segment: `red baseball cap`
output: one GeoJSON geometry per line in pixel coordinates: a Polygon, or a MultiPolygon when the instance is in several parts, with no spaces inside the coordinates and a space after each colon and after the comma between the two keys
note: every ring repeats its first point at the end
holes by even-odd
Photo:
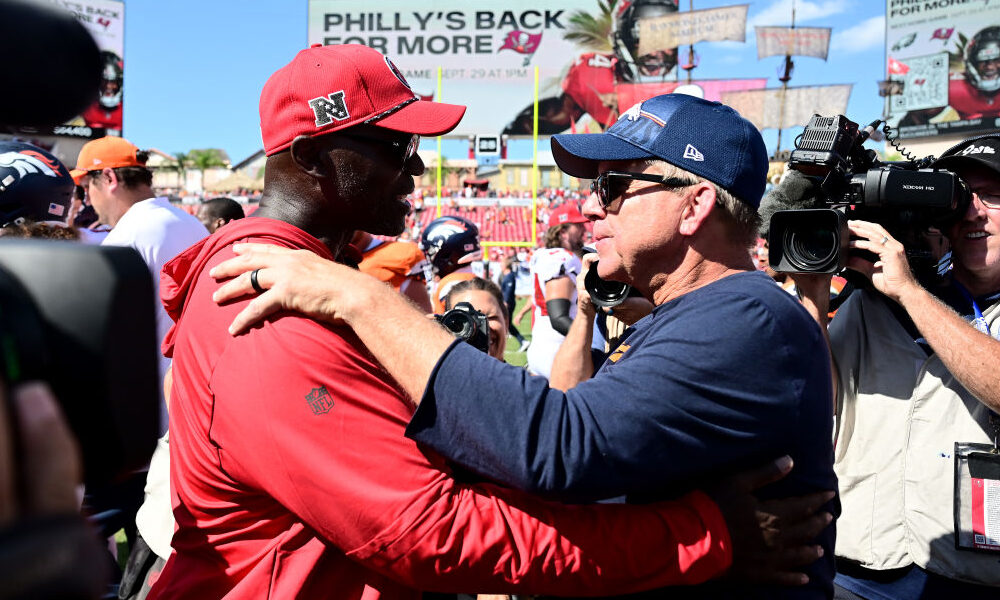
{"type": "Polygon", "coordinates": [[[92,171],[102,170],[106,168],[137,167],[146,167],[145,162],[139,160],[138,155],[139,149],[133,144],[123,138],[110,136],[88,142],[82,147],[78,157],[76,168],[69,172],[78,186],[83,176],[92,171]]]}
{"type": "Polygon", "coordinates": [[[440,135],[453,129],[464,115],[466,107],[422,100],[412,90],[401,73],[387,57],[367,46],[352,44],[323,46],[318,44],[298,53],[291,62],[274,73],[265,84],[261,95],[259,109],[265,154],[270,156],[289,147],[293,139],[299,135],[326,134],[360,124],[368,124],[402,132],[423,135],[440,135]]]}
{"type": "Polygon", "coordinates": [[[559,225],[576,223],[583,224],[588,223],[588,219],[582,215],[574,203],[567,202],[552,210],[548,222],[548,227],[554,227],[559,225]]]}

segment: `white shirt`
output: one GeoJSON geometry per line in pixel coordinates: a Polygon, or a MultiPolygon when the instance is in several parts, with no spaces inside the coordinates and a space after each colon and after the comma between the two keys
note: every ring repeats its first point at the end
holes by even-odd
{"type": "MultiPolygon", "coordinates": [[[[155,351],[159,359],[161,400],[162,396],[162,379],[170,365],[170,360],[162,356],[159,346],[172,324],[172,320],[166,312],[159,297],[160,272],[165,264],[181,252],[208,235],[208,231],[197,218],[172,205],[166,197],[158,197],[141,201],[131,206],[100,244],[108,246],[131,247],[138,251],[151,272],[155,297],[157,344],[155,351]]],[[[166,432],[168,423],[165,403],[161,402],[161,435],[166,432]]]]}
{"type": "MultiPolygon", "coordinates": [[[[545,288],[547,282],[563,276],[569,277],[574,284],[582,269],[581,259],[573,253],[563,248],[548,248],[537,250],[532,257],[530,265],[534,290],[534,321],[532,329],[532,341],[527,353],[528,369],[533,373],[549,377],[553,360],[563,340],[564,336],[552,327],[546,307],[547,298],[545,288]]],[[[574,286],[570,299],[570,319],[575,318],[577,309],[577,294],[574,286]]]]}

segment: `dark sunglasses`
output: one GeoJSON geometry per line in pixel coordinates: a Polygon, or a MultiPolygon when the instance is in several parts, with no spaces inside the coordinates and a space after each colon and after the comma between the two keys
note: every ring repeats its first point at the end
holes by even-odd
{"type": "Polygon", "coordinates": [[[591,184],[591,192],[596,194],[603,208],[608,209],[616,199],[622,196],[627,190],[632,180],[639,180],[657,183],[670,188],[680,188],[695,185],[695,183],[684,179],[673,177],[664,177],[659,175],[644,173],[611,171],[607,171],[600,174],[591,184]]]}
{"type": "Polygon", "coordinates": [[[401,157],[401,164],[405,165],[417,152],[421,137],[417,134],[412,134],[408,140],[397,137],[393,138],[359,133],[347,132],[342,132],[342,136],[371,143],[389,144],[393,149],[393,154],[401,157]]]}

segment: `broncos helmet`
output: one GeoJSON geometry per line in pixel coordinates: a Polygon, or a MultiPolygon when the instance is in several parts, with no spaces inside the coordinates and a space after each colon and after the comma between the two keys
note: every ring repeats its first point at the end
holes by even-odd
{"type": "Polygon", "coordinates": [[[614,36],[614,51],[617,58],[619,74],[624,81],[638,81],[644,77],[665,77],[677,66],[677,48],[667,49],[641,56],[638,55],[639,43],[639,20],[672,14],[678,11],[677,0],[635,0],[631,2],[623,2],[617,21],[617,26],[614,36]]]}
{"type": "Polygon", "coordinates": [[[122,102],[123,80],[123,64],[121,58],[115,53],[108,51],[101,51],[102,69],[99,96],[99,102],[102,107],[109,110],[117,107],[122,102]]]}
{"type": "Polygon", "coordinates": [[[66,167],[55,157],[47,151],[27,143],[0,140],[0,226],[25,221],[44,222],[66,224],[69,216],[75,185],[66,167]]]}
{"type": "Polygon", "coordinates": [[[475,224],[464,218],[456,216],[444,216],[434,220],[426,227],[421,236],[420,246],[430,263],[434,273],[440,276],[445,276],[455,271],[462,265],[477,259],[481,253],[478,228],[475,224]]]}
{"type": "Polygon", "coordinates": [[[966,68],[966,78],[977,89],[988,94],[993,94],[1000,90],[1000,26],[991,26],[983,29],[974,35],[967,45],[965,58],[966,68]],[[983,63],[993,62],[991,72],[985,72],[983,63]]]}

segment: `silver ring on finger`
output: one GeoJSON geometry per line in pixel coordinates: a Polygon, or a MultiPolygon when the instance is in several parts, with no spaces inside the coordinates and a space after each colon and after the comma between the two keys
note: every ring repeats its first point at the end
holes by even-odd
{"type": "Polygon", "coordinates": [[[884,246],[887,242],[889,240],[888,236],[884,235],[882,238],[880,243],[884,246]]]}
{"type": "Polygon", "coordinates": [[[265,289],[260,286],[258,279],[258,274],[261,269],[256,269],[250,272],[250,282],[251,286],[255,291],[256,293],[261,294],[265,292],[265,289]]]}

